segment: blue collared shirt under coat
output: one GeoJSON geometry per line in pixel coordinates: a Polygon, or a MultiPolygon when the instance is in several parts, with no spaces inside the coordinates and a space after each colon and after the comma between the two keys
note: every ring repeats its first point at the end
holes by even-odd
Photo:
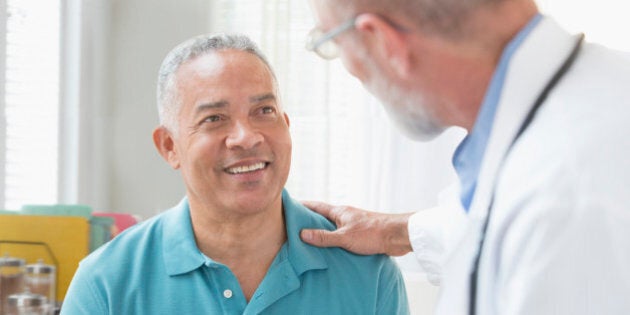
{"type": "Polygon", "coordinates": [[[282,197],[287,234],[287,239],[248,304],[235,276],[228,267],[205,256],[197,247],[192,229],[188,200],[186,198],[176,207],[123,233],[82,261],[66,296],[61,314],[117,314],[328,314],[408,314],[408,303],[401,273],[391,258],[382,255],[366,256],[355,255],[338,248],[316,248],[302,242],[298,236],[302,228],[323,228],[331,230],[335,227],[324,218],[308,210],[292,199],[285,190],[282,197]]]}
{"type": "Polygon", "coordinates": [[[496,70],[491,80],[473,128],[469,135],[465,137],[455,151],[452,162],[461,183],[461,193],[460,197],[463,208],[468,212],[476,189],[477,181],[488,140],[491,132],[495,115],[500,98],[503,85],[510,61],[514,53],[541,19],[541,15],[537,14],[510,42],[506,47],[500,59],[496,70]]]}

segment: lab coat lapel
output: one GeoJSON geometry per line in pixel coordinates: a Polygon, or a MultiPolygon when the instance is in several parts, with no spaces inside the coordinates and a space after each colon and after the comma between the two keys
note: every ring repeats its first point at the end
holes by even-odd
{"type": "MultiPolygon", "coordinates": [[[[468,310],[470,278],[474,258],[478,250],[482,227],[492,198],[495,181],[500,180],[499,167],[514,137],[536,99],[572,48],[573,39],[550,18],[544,18],[525,40],[513,56],[508,68],[507,73],[488,144],[480,171],[475,195],[472,202],[466,227],[460,230],[459,241],[452,246],[445,257],[443,286],[437,314],[466,314],[468,310]],[[542,57],[540,47],[546,47],[542,57]]],[[[480,283],[478,297],[489,297],[496,268],[497,248],[486,244],[484,249],[479,277],[480,283]]],[[[478,303],[482,311],[478,314],[492,314],[493,310],[488,304],[478,303]]],[[[491,233],[492,221],[487,232],[491,233]]],[[[495,209],[493,214],[502,210],[495,209]]]]}
{"type": "MultiPolygon", "coordinates": [[[[506,123],[497,128],[497,138],[509,133],[509,138],[501,140],[498,148],[502,150],[502,155],[495,160],[487,162],[496,164],[494,172],[487,174],[488,180],[484,189],[485,202],[479,205],[479,210],[484,218],[487,214],[488,204],[491,198],[492,190],[500,185],[505,172],[497,173],[497,168],[502,161],[511,142],[536,100],[571,53],[576,43],[576,37],[566,32],[550,18],[543,20],[538,31],[531,34],[531,38],[521,49],[513,64],[513,75],[509,75],[506,82],[505,99],[500,106],[505,106],[506,112],[501,114],[501,121],[506,123]]],[[[508,217],[513,210],[499,207],[493,208],[492,219],[489,224],[479,271],[478,300],[478,314],[489,314],[496,313],[494,293],[497,289],[497,275],[500,268],[503,243],[503,231],[509,227],[512,218],[508,217]]],[[[495,194],[495,205],[505,204],[500,200],[513,195],[509,187],[495,194]]],[[[538,115],[544,114],[546,105],[543,103],[538,115]]],[[[521,178],[521,182],[527,181],[527,178],[521,178]]],[[[536,117],[531,124],[536,125],[536,117]]]]}

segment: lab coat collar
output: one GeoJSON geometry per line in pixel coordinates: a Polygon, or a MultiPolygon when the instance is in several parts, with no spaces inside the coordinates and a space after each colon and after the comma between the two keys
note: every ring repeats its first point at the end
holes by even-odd
{"type": "Polygon", "coordinates": [[[535,101],[557,70],[571,52],[575,43],[575,38],[562,29],[554,20],[548,17],[543,17],[538,26],[536,26],[514,54],[508,68],[492,131],[479,175],[476,195],[471,205],[471,213],[473,217],[485,218],[497,175],[498,168],[518,130],[535,101]]]}
{"type": "MultiPolygon", "coordinates": [[[[539,24],[535,27],[514,54],[508,68],[494,123],[478,179],[478,184],[466,223],[456,231],[457,235],[445,256],[442,298],[437,308],[437,314],[467,314],[469,282],[474,258],[478,250],[482,227],[491,200],[495,182],[500,182],[502,174],[497,173],[510,144],[536,99],[557,70],[570,54],[575,44],[576,39],[564,30],[551,18],[543,17],[539,24]]],[[[488,296],[489,289],[483,279],[490,271],[480,267],[480,277],[479,296],[488,296]]],[[[481,310],[490,306],[483,299],[480,303],[481,310]]],[[[544,103],[539,114],[543,113],[545,109],[544,103]]],[[[552,91],[548,98],[554,97],[552,91]]],[[[531,125],[536,124],[535,118],[531,125]]],[[[501,211],[497,208],[495,214],[501,211]]]]}

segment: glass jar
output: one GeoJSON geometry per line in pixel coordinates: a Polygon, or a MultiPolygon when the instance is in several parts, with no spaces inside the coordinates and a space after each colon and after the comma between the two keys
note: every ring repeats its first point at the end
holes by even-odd
{"type": "Polygon", "coordinates": [[[7,253],[4,257],[0,257],[0,314],[5,314],[4,310],[7,306],[8,298],[10,295],[22,292],[24,290],[23,283],[25,260],[18,258],[10,257],[7,253]]]}
{"type": "Polygon", "coordinates": [[[25,292],[17,294],[13,294],[9,296],[7,300],[6,311],[5,315],[48,315],[50,309],[46,299],[43,295],[37,294],[32,293],[27,290],[25,292]]]}
{"type": "Polygon", "coordinates": [[[24,285],[31,293],[39,294],[47,298],[47,301],[54,307],[56,299],[55,293],[56,285],[56,270],[55,266],[44,264],[41,258],[36,264],[30,264],[25,266],[24,285]]]}

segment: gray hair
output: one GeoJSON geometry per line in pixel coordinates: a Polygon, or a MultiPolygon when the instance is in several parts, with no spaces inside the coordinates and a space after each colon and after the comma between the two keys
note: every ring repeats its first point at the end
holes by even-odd
{"type": "Polygon", "coordinates": [[[330,5],[334,5],[336,14],[342,14],[339,19],[347,19],[359,13],[373,13],[392,18],[392,15],[406,16],[410,21],[414,21],[417,26],[424,31],[449,37],[461,37],[466,30],[466,23],[467,19],[474,10],[483,6],[508,0],[346,0],[342,1],[338,0],[325,0],[330,5]]]}
{"type": "Polygon", "coordinates": [[[175,73],[182,64],[199,56],[205,55],[214,52],[225,50],[236,50],[251,53],[260,59],[268,69],[273,77],[274,83],[277,87],[276,77],[271,66],[264,55],[253,41],[246,36],[242,35],[236,35],[220,34],[214,35],[208,34],[198,36],[190,39],[180,44],[168,53],[161,65],[158,76],[157,89],[157,101],[160,124],[173,132],[177,133],[177,118],[181,105],[181,101],[177,93],[175,73]]]}

